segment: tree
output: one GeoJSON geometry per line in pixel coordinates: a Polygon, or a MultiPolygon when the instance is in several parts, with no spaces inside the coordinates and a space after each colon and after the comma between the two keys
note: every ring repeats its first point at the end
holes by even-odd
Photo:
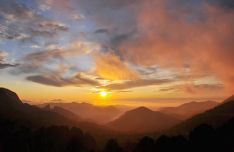
{"type": "Polygon", "coordinates": [[[104,151],[105,152],[123,152],[123,149],[119,146],[118,142],[114,139],[109,139],[111,140],[108,140],[105,146],[104,151]]]}
{"type": "Polygon", "coordinates": [[[153,152],[154,150],[154,139],[153,139],[149,137],[145,137],[141,139],[137,145],[134,151],[135,152],[153,152]]]}

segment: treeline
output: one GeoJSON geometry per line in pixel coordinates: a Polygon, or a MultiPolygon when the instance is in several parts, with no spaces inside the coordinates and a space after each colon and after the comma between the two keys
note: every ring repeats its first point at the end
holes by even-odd
{"type": "Polygon", "coordinates": [[[189,136],[167,136],[163,135],[156,139],[151,138],[149,137],[145,137],[141,139],[138,143],[131,145],[127,144],[121,148],[121,147],[117,146],[117,142],[113,140],[108,142],[109,146],[106,146],[106,151],[104,152],[234,152],[234,117],[220,127],[215,129],[209,125],[203,124],[193,129],[188,135],[189,136]],[[110,148],[111,146],[112,144],[112,148],[110,148]],[[112,143],[115,142],[115,144],[112,143]]]}
{"type": "Polygon", "coordinates": [[[111,139],[107,141],[106,145],[101,148],[97,146],[95,139],[90,135],[81,131],[80,129],[76,128],[70,128],[62,126],[53,126],[45,128],[40,128],[35,130],[20,126],[15,123],[8,121],[0,121],[0,152],[174,152],[172,151],[179,152],[234,152],[234,118],[219,128],[215,129],[208,125],[201,125],[195,128],[186,136],[167,136],[163,135],[156,139],[148,137],[142,138],[139,142],[135,143],[128,142],[128,143],[120,145],[118,143],[115,139],[111,139]]]}
{"type": "Polygon", "coordinates": [[[35,130],[21,126],[13,122],[7,121],[0,121],[0,152],[88,152],[97,151],[97,146],[95,141],[93,137],[87,133],[83,133],[79,128],[70,128],[63,126],[51,126],[51,127],[35,129],[35,130]]]}

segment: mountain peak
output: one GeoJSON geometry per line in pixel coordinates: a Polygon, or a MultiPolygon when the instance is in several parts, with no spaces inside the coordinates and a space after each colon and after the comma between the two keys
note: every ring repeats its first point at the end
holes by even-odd
{"type": "Polygon", "coordinates": [[[164,130],[171,127],[178,122],[178,120],[174,118],[167,115],[165,115],[162,113],[153,111],[145,107],[139,107],[137,108],[126,112],[118,118],[108,123],[107,126],[114,130],[122,132],[135,133],[140,133],[155,132],[159,131],[164,130]]]}
{"type": "Polygon", "coordinates": [[[16,103],[21,103],[21,101],[16,93],[8,89],[4,88],[0,88],[0,100],[5,101],[9,102],[7,101],[11,100],[9,101],[16,103]]]}
{"type": "Polygon", "coordinates": [[[142,106],[140,107],[139,107],[135,109],[131,110],[132,111],[145,112],[153,112],[153,111],[146,107],[142,106]]]}

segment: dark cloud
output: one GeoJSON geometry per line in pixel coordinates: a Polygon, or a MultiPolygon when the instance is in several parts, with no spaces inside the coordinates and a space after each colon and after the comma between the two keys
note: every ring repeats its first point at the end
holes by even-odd
{"type": "Polygon", "coordinates": [[[101,84],[96,80],[95,80],[88,78],[85,77],[80,74],[78,74],[74,77],[76,78],[83,82],[85,84],[87,84],[95,86],[99,86],[101,84]]]}
{"type": "Polygon", "coordinates": [[[131,37],[132,33],[126,33],[124,34],[118,34],[113,36],[110,40],[110,44],[113,46],[117,46],[123,42],[126,41],[131,37]]]}
{"type": "Polygon", "coordinates": [[[76,75],[76,76],[68,78],[64,78],[61,76],[57,74],[43,74],[45,75],[40,75],[28,76],[26,79],[30,81],[46,85],[58,87],[69,86],[78,86],[76,87],[87,85],[93,86],[97,86],[99,85],[98,81],[93,80],[85,77],[83,77],[79,74],[76,75]]]}
{"type": "Polygon", "coordinates": [[[159,68],[159,66],[146,66],[144,67],[135,67],[138,72],[142,75],[150,75],[155,73],[158,72],[159,68]]]}
{"type": "Polygon", "coordinates": [[[212,3],[210,4],[215,4],[224,8],[229,9],[234,9],[234,1],[232,0],[208,0],[208,2],[212,3]]]}
{"type": "Polygon", "coordinates": [[[104,29],[98,29],[93,33],[100,34],[105,33],[109,33],[109,30],[107,29],[102,28],[104,29]]]}
{"type": "Polygon", "coordinates": [[[122,83],[119,83],[111,84],[104,87],[111,90],[122,90],[134,88],[141,87],[149,86],[158,85],[167,84],[173,82],[173,80],[167,79],[137,79],[139,80],[134,80],[126,81],[122,83]]]}
{"type": "Polygon", "coordinates": [[[18,65],[19,64],[10,64],[4,63],[0,63],[0,69],[4,69],[10,67],[14,67],[18,65]]]}
{"type": "Polygon", "coordinates": [[[5,69],[5,68],[18,66],[19,64],[10,63],[10,62],[6,60],[8,59],[6,59],[8,55],[6,52],[0,51],[0,69],[5,69]]]}

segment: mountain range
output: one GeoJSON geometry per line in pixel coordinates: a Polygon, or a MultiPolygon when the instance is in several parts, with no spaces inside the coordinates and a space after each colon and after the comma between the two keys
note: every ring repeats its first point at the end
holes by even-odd
{"type": "Polygon", "coordinates": [[[179,122],[180,121],[171,116],[161,113],[162,112],[153,111],[145,107],[140,107],[126,112],[114,121],[108,123],[107,126],[112,129],[118,131],[129,133],[142,133],[160,131],[165,130],[171,127],[179,122]]]}
{"type": "Polygon", "coordinates": [[[192,117],[193,116],[199,113],[205,112],[205,111],[210,109],[213,108],[219,104],[220,103],[218,103],[214,101],[210,101],[198,102],[194,101],[192,102],[186,103],[176,107],[165,107],[158,110],[161,112],[170,115],[172,115],[177,118],[181,120],[185,120],[192,117]]]}
{"type": "MultiPolygon", "coordinates": [[[[145,133],[167,131],[174,133],[183,133],[191,131],[195,127],[201,124],[208,124],[214,127],[218,127],[231,118],[234,117],[234,96],[230,97],[220,104],[211,101],[198,103],[196,102],[189,103],[173,108],[166,108],[155,111],[149,109],[145,107],[141,107],[131,110],[125,112],[115,119],[106,123],[105,125],[97,125],[96,123],[90,122],[76,113],[89,113],[93,109],[93,113],[98,110],[103,116],[106,112],[107,116],[112,109],[115,114],[120,113],[114,106],[104,107],[96,107],[90,104],[84,103],[78,103],[64,104],[61,107],[56,105],[47,104],[42,108],[24,103],[19,98],[16,93],[4,88],[0,88],[0,119],[13,121],[26,126],[34,128],[38,128],[44,126],[58,125],[69,126],[75,126],[94,134],[98,133],[102,135],[107,133],[110,134],[119,132],[124,133],[145,133]],[[179,119],[178,114],[180,108],[182,114],[179,116],[183,116],[186,112],[189,115],[196,115],[186,120],[179,119]],[[65,107],[65,105],[70,108],[75,104],[74,112],[65,107]],[[82,107],[86,107],[82,111],[82,107]],[[194,113],[201,112],[198,114],[194,113]]],[[[102,119],[111,118],[106,116],[102,119]]],[[[101,122],[106,122],[106,120],[101,122]]]]}
{"type": "Polygon", "coordinates": [[[202,113],[198,114],[187,120],[173,127],[169,132],[174,133],[185,133],[190,131],[197,126],[201,124],[207,124],[212,126],[216,128],[220,126],[224,123],[226,122],[233,117],[234,117],[234,96],[231,96],[222,102],[222,103],[215,107],[202,113]]]}
{"type": "Polygon", "coordinates": [[[75,114],[81,118],[85,120],[86,120],[100,124],[104,124],[116,118],[123,113],[123,110],[114,106],[98,106],[83,102],[81,103],[73,102],[69,102],[71,103],[50,103],[39,105],[37,106],[41,107],[45,107],[49,105],[51,107],[59,107],[69,111],[75,114]]]}
{"type": "Polygon", "coordinates": [[[9,90],[4,88],[0,88],[0,119],[9,121],[13,121],[19,124],[20,125],[26,126],[32,128],[39,128],[45,126],[49,126],[54,125],[63,126],[78,127],[85,131],[87,131],[94,134],[111,134],[114,132],[107,129],[103,126],[90,122],[82,121],[79,117],[64,109],[55,107],[53,110],[39,108],[39,107],[23,103],[17,95],[17,94],[9,90]]]}

